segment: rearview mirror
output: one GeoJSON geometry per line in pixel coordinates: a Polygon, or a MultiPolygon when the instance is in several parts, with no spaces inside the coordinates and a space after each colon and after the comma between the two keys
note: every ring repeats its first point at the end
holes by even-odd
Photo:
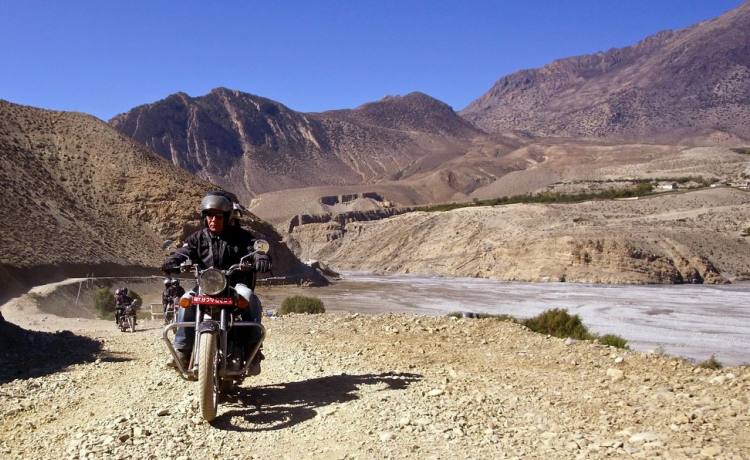
{"type": "Polygon", "coordinates": [[[270,246],[268,242],[267,241],[262,239],[259,239],[254,241],[254,251],[258,253],[265,254],[270,250],[270,246]]]}

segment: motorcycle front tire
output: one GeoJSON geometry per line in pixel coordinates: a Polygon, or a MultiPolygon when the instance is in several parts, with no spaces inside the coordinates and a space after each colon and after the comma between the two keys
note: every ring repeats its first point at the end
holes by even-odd
{"type": "Polygon", "coordinates": [[[218,361],[217,338],[216,334],[208,333],[204,333],[200,335],[198,364],[199,402],[200,409],[203,417],[206,421],[210,422],[214,420],[216,416],[218,407],[218,361]]]}

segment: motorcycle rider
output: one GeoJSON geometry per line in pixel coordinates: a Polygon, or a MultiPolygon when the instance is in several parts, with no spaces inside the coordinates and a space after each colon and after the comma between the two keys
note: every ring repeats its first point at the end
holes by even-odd
{"type": "MultiPolygon", "coordinates": [[[[219,191],[206,193],[201,202],[200,209],[203,228],[188,236],[183,247],[176,251],[167,258],[162,267],[165,272],[169,273],[177,271],[181,263],[189,259],[203,269],[212,267],[224,270],[239,262],[240,258],[252,251],[255,238],[250,232],[241,228],[239,220],[239,207],[234,196],[226,192],[219,191]]],[[[195,332],[193,327],[177,328],[174,340],[174,347],[183,367],[187,367],[193,346],[195,332]]],[[[242,321],[260,322],[262,309],[259,299],[254,294],[250,307],[241,312],[242,321]]],[[[231,284],[241,283],[253,288],[254,274],[249,272],[236,271],[229,280],[231,284]]],[[[254,261],[254,270],[259,273],[270,270],[270,256],[263,254],[257,254],[254,261]]],[[[196,307],[192,306],[188,308],[179,308],[177,314],[178,322],[195,322],[196,307]]],[[[251,374],[260,373],[260,361],[263,357],[259,350],[251,367],[251,374]]],[[[246,343],[251,344],[260,339],[254,335],[253,331],[244,332],[246,343]]]]}
{"type": "Polygon", "coordinates": [[[165,289],[162,295],[162,299],[163,305],[166,309],[167,304],[174,303],[174,298],[179,298],[185,293],[185,289],[181,286],[178,279],[168,278],[164,280],[165,289]]]}
{"type": "Polygon", "coordinates": [[[131,304],[133,300],[128,294],[129,292],[127,286],[122,288],[118,288],[115,293],[115,323],[119,325],[120,318],[124,312],[126,307],[131,304]]]}

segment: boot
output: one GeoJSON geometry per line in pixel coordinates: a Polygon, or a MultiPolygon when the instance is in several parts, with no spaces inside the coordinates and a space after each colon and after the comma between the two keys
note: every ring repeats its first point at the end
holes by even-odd
{"type": "Polygon", "coordinates": [[[261,350],[258,350],[251,363],[248,370],[248,375],[253,376],[258,376],[261,372],[261,361],[265,359],[265,358],[261,350]]]}
{"type": "MultiPolygon", "coordinates": [[[[182,350],[175,350],[175,351],[183,369],[187,370],[189,363],[190,356],[190,352],[186,352],[182,350]]],[[[176,362],[175,362],[174,358],[170,358],[167,364],[167,366],[177,369],[179,369],[176,362]]]]}

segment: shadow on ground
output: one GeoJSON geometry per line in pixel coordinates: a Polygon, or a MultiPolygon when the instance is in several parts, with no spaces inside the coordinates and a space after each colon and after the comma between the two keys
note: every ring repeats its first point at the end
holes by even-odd
{"type": "Polygon", "coordinates": [[[409,373],[384,373],[380,374],[349,375],[343,374],[281,384],[250,388],[240,388],[233,394],[227,397],[220,407],[230,407],[218,417],[213,424],[216,428],[233,431],[247,431],[251,432],[279,430],[290,427],[310,419],[318,415],[317,409],[336,403],[342,403],[359,399],[358,392],[361,385],[376,385],[384,387],[379,391],[402,390],[414,382],[421,380],[422,375],[409,373]]]}
{"type": "MultiPolygon", "coordinates": [[[[83,362],[96,360],[102,347],[100,342],[90,338],[76,335],[69,331],[62,331],[53,333],[27,330],[5,321],[0,316],[0,384],[6,383],[12,380],[38,377],[57,372],[70,365],[83,362]]],[[[121,360],[129,358],[111,357],[111,360],[121,360]]]]}

